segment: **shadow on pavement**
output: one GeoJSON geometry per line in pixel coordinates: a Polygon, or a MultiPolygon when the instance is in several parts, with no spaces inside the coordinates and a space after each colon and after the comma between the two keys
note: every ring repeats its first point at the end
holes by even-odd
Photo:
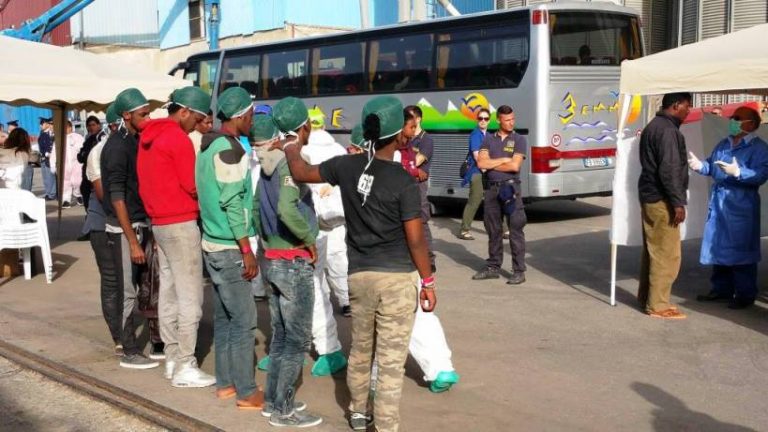
{"type": "Polygon", "coordinates": [[[646,400],[654,405],[652,425],[654,430],[659,432],[666,431],[688,431],[711,432],[757,432],[753,429],[730,423],[722,422],[705,413],[694,411],[688,408],[683,401],[660,388],[650,384],[636,382],[631,384],[631,388],[646,400]]]}
{"type": "MultiPolygon", "coordinates": [[[[608,301],[610,294],[610,247],[607,231],[602,231],[527,242],[527,264],[531,267],[579,292],[604,302],[608,301]]],[[[765,310],[760,304],[744,310],[731,310],[721,303],[702,303],[695,300],[696,296],[709,291],[709,277],[711,269],[698,263],[700,244],[699,240],[683,241],[682,255],[683,259],[679,276],[673,287],[672,295],[683,299],[681,307],[730,321],[744,327],[768,335],[768,323],[765,319],[765,310]]],[[[619,247],[617,263],[617,302],[628,306],[641,312],[636,301],[640,263],[641,247],[619,247]]],[[[768,273],[765,269],[759,269],[758,286],[765,286],[768,273]]],[[[766,301],[766,295],[764,291],[758,299],[766,301]]]]}

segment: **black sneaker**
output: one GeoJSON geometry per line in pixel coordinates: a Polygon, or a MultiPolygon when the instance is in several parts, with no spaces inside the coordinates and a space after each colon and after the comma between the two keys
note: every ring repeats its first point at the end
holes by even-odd
{"type": "Polygon", "coordinates": [[[346,306],[342,306],[341,311],[342,315],[346,317],[351,317],[352,315],[351,310],[351,306],[349,305],[344,305],[346,306]]]}
{"type": "Polygon", "coordinates": [[[67,209],[71,208],[71,203],[68,201],[64,201],[62,204],[62,209],[67,209]]]}
{"type": "Polygon", "coordinates": [[[726,306],[730,309],[738,310],[743,309],[750,307],[754,304],[754,300],[748,300],[735,298],[726,306]]]}
{"type": "Polygon", "coordinates": [[[472,276],[472,279],[475,280],[497,279],[500,277],[499,273],[501,272],[497,269],[490,267],[486,267],[472,276]]]}
{"type": "Polygon", "coordinates": [[[354,430],[358,430],[365,431],[373,423],[373,419],[372,415],[368,415],[361,413],[355,412],[350,413],[349,423],[350,427],[354,430]]]}
{"type": "Polygon", "coordinates": [[[119,363],[121,367],[133,369],[149,369],[154,368],[159,366],[159,362],[154,360],[150,360],[142,354],[138,353],[137,354],[127,355],[123,355],[119,363]]]}
{"type": "Polygon", "coordinates": [[[507,284],[514,285],[518,285],[523,283],[526,281],[525,274],[524,272],[514,272],[507,282],[507,284]]]}
{"type": "Polygon", "coordinates": [[[280,415],[276,412],[273,412],[270,417],[269,424],[278,427],[294,427],[299,428],[312,427],[321,424],[323,420],[321,417],[298,411],[294,409],[292,413],[288,415],[280,415]]]}
{"type": "Polygon", "coordinates": [[[156,360],[164,360],[166,357],[164,353],[164,343],[158,342],[151,345],[150,351],[149,358],[156,360]]]}
{"type": "Polygon", "coordinates": [[[710,293],[697,295],[696,300],[700,302],[728,302],[733,301],[733,296],[731,295],[715,293],[716,292],[708,292],[710,293]]]}
{"type": "Polygon", "coordinates": [[[85,205],[82,197],[77,197],[76,200],[76,205],[81,206],[85,205]]]}

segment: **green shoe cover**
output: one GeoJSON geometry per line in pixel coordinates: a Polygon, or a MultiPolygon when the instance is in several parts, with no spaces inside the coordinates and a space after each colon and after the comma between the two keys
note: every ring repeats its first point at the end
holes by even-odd
{"type": "Polygon", "coordinates": [[[439,393],[447,391],[455,384],[459,382],[460,376],[454,371],[443,371],[438,374],[435,380],[430,383],[430,391],[434,393],[439,393]]]}
{"type": "Polygon", "coordinates": [[[312,376],[326,376],[334,374],[343,369],[347,366],[347,360],[341,350],[328,354],[319,356],[315,362],[311,372],[312,376]]]}
{"type": "Polygon", "coordinates": [[[268,355],[258,361],[257,367],[259,370],[266,371],[268,370],[269,366],[270,359],[268,355]]]}

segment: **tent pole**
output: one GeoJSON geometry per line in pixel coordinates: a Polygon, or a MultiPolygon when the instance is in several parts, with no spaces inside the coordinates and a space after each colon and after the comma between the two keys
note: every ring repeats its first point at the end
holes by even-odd
{"type": "Polygon", "coordinates": [[[55,153],[57,158],[56,163],[57,199],[57,227],[56,233],[57,240],[61,238],[62,202],[64,173],[66,150],[66,135],[65,131],[66,119],[65,105],[61,104],[56,107],[53,111],[54,115],[55,153]]]}
{"type": "Polygon", "coordinates": [[[617,254],[618,246],[615,242],[611,242],[611,281],[610,306],[616,306],[616,280],[617,258],[617,254]]]}

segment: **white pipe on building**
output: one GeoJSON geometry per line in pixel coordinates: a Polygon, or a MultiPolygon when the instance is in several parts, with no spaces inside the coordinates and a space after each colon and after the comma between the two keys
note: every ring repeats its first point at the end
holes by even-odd
{"type": "Polygon", "coordinates": [[[402,23],[410,21],[411,11],[411,0],[398,0],[398,22],[402,23]]]}
{"type": "Polygon", "coordinates": [[[369,0],[359,0],[361,20],[361,29],[365,29],[369,28],[369,12],[368,8],[369,4],[369,0]]]}
{"type": "Polygon", "coordinates": [[[439,2],[446,10],[451,16],[460,16],[461,14],[452,4],[450,0],[438,0],[439,2]]]}

